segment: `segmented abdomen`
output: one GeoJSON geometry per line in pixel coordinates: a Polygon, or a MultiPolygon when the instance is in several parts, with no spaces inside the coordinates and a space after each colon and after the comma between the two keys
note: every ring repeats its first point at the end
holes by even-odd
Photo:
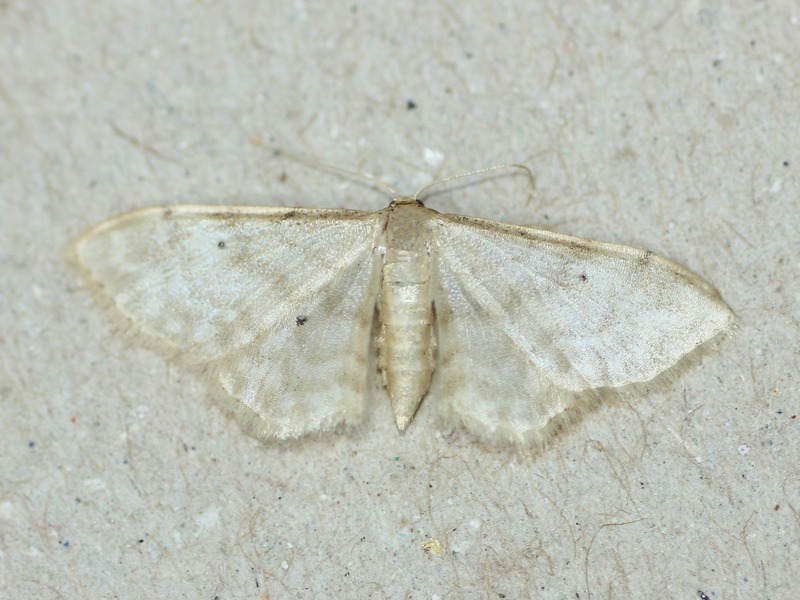
{"type": "Polygon", "coordinates": [[[430,262],[426,252],[389,248],[384,258],[380,307],[381,327],[377,342],[379,357],[378,364],[383,373],[384,382],[390,397],[397,426],[402,430],[411,421],[422,398],[428,389],[434,368],[434,352],[436,344],[433,329],[430,262]]]}

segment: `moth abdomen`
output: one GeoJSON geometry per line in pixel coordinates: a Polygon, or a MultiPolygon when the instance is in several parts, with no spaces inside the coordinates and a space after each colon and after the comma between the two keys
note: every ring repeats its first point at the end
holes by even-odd
{"type": "Polygon", "coordinates": [[[378,364],[383,374],[384,384],[390,397],[396,424],[401,431],[410,423],[423,397],[428,390],[435,365],[434,352],[436,344],[433,328],[433,319],[430,264],[427,252],[388,248],[385,256],[382,275],[382,289],[380,302],[381,326],[377,342],[379,357],[378,364]]]}

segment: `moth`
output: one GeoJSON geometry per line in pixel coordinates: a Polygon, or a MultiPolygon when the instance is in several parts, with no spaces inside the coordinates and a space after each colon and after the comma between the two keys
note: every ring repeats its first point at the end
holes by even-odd
{"type": "Polygon", "coordinates": [[[715,288],[685,268],[648,251],[531,228],[434,211],[414,197],[398,196],[382,211],[268,207],[179,205],[138,210],[93,226],[73,246],[79,263],[131,324],[173,354],[210,370],[227,405],[249,433],[261,438],[286,439],[361,421],[368,403],[371,364],[380,370],[398,430],[407,429],[426,394],[445,416],[483,437],[527,444],[542,440],[585,399],[599,397],[607,390],[650,381],[698,347],[729,329],[736,318],[715,288]]]}

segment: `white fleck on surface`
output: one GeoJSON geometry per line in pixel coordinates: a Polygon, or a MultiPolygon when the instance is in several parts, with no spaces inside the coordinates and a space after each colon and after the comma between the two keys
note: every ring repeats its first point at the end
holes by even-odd
{"type": "Polygon", "coordinates": [[[22,515],[22,511],[19,510],[17,506],[12,502],[7,500],[0,503],[0,519],[7,521],[11,521],[17,518],[22,515]]]}
{"type": "Polygon", "coordinates": [[[432,167],[437,167],[441,164],[444,159],[444,154],[440,151],[429,148],[425,148],[424,151],[424,159],[427,164],[432,167]]]}
{"type": "Polygon", "coordinates": [[[204,529],[210,529],[214,528],[219,524],[220,518],[220,509],[216,506],[211,506],[202,513],[195,519],[198,526],[204,529]]]}
{"type": "Polygon", "coordinates": [[[139,404],[133,407],[131,411],[132,415],[140,419],[145,419],[148,415],[150,413],[150,409],[149,405],[145,404],[139,404]]]}

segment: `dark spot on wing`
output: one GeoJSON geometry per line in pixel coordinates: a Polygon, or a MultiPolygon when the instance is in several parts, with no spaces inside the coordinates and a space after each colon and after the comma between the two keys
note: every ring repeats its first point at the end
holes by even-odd
{"type": "Polygon", "coordinates": [[[417,106],[416,102],[411,99],[407,99],[406,106],[407,110],[414,110],[417,106]]]}
{"type": "Polygon", "coordinates": [[[172,209],[168,208],[163,210],[163,216],[166,220],[166,218],[170,218],[173,214],[173,213],[172,209]]]}
{"type": "Polygon", "coordinates": [[[582,273],[580,276],[581,281],[586,282],[588,279],[588,277],[586,273],[582,273]]]}
{"type": "Polygon", "coordinates": [[[699,590],[698,593],[700,599],[703,600],[710,600],[709,596],[704,593],[703,591],[699,590]]]}
{"type": "Polygon", "coordinates": [[[301,326],[305,324],[309,318],[305,315],[298,315],[295,320],[296,326],[301,326]]]}
{"type": "Polygon", "coordinates": [[[220,249],[224,249],[226,246],[226,245],[225,241],[221,240],[217,243],[218,248],[220,249]]]}

